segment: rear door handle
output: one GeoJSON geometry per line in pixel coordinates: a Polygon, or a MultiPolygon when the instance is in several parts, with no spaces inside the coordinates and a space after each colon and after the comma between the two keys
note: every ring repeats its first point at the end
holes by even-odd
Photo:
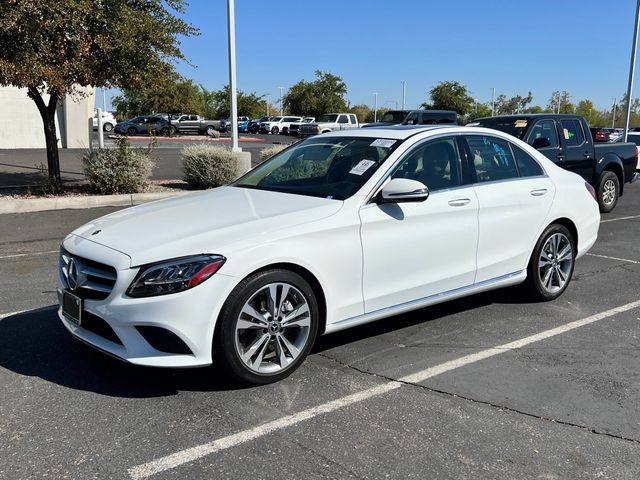
{"type": "Polygon", "coordinates": [[[464,206],[470,203],[472,199],[466,198],[457,198],[449,201],[448,203],[450,206],[457,207],[464,206]]]}
{"type": "Polygon", "coordinates": [[[537,188],[539,189],[534,189],[530,191],[530,194],[533,196],[542,196],[544,195],[549,191],[545,188],[537,188]]]}

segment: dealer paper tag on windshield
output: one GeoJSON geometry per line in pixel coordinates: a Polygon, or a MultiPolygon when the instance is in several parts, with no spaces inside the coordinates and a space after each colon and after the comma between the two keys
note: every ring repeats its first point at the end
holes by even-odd
{"type": "Polygon", "coordinates": [[[378,147],[389,148],[395,144],[396,142],[395,140],[385,139],[377,139],[371,143],[370,146],[373,147],[378,147]]]}
{"type": "Polygon", "coordinates": [[[361,175],[369,169],[375,162],[371,160],[363,159],[355,166],[351,169],[350,174],[361,175]]]}

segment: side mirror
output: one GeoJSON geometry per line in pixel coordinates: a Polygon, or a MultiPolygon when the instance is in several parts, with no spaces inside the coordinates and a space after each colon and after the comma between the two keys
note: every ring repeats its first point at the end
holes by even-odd
{"type": "Polygon", "coordinates": [[[388,182],[381,191],[378,197],[378,203],[385,203],[421,202],[427,199],[429,195],[429,189],[422,183],[412,179],[396,178],[388,182]]]}
{"type": "Polygon", "coordinates": [[[535,139],[532,145],[533,149],[538,149],[547,147],[551,146],[550,138],[546,137],[540,137],[535,139]]]}

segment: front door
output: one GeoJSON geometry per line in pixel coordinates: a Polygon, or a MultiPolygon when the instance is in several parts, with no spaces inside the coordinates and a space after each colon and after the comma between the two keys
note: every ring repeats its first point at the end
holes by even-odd
{"type": "Polygon", "coordinates": [[[559,121],[562,140],[564,144],[564,163],[563,167],[580,175],[587,180],[591,182],[593,175],[595,162],[592,156],[594,149],[585,132],[584,132],[580,121],[572,118],[566,118],[559,121]]]}
{"type": "Polygon", "coordinates": [[[473,284],[476,268],[476,254],[478,234],[478,202],[472,186],[463,186],[461,180],[461,165],[456,136],[450,136],[426,141],[412,148],[391,174],[390,178],[410,178],[424,183],[430,190],[429,198],[421,203],[366,204],[360,210],[362,244],[364,261],[363,274],[363,294],[367,313],[445,292],[473,284]]]}

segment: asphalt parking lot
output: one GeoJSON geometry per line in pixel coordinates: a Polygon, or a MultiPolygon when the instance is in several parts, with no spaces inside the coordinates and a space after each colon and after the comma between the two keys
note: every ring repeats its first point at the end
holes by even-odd
{"type": "Polygon", "coordinates": [[[531,304],[515,289],[490,292],[406,314],[321,338],[304,365],[288,379],[265,387],[240,389],[221,380],[215,367],[190,370],[165,370],[134,367],[103,355],[73,341],[55,315],[55,286],[58,242],[74,227],[117,208],[0,215],[0,443],[0,479],[36,478],[233,478],[288,479],[341,478],[638,479],[640,470],[640,185],[631,185],[613,213],[603,217],[598,243],[577,264],[572,282],[565,294],[554,302],[531,304]]]}

